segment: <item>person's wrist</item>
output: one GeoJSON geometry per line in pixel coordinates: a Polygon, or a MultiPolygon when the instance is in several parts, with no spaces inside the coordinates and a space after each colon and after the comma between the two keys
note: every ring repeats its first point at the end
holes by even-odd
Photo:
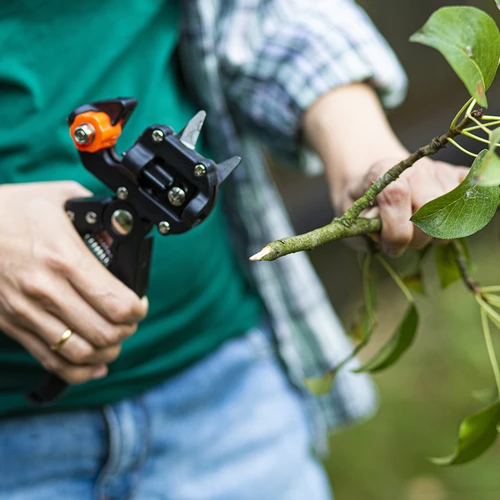
{"type": "Polygon", "coordinates": [[[363,175],[374,163],[386,158],[403,158],[409,154],[390,127],[375,92],[367,84],[359,83],[335,89],[317,99],[304,114],[302,123],[305,139],[318,154],[327,168],[328,174],[336,178],[338,173],[340,180],[355,179],[363,175]]]}

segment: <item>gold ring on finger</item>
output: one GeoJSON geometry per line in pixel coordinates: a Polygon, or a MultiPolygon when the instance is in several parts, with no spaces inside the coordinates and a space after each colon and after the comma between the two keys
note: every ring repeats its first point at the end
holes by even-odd
{"type": "Polygon", "coordinates": [[[71,336],[74,332],[70,329],[66,329],[63,333],[59,341],[54,344],[51,345],[50,348],[53,351],[58,351],[71,336]]]}

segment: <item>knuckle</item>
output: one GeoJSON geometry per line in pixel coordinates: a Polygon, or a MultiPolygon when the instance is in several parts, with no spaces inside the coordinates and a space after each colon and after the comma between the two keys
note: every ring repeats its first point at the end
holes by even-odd
{"type": "Polygon", "coordinates": [[[1,306],[5,315],[12,318],[15,317],[26,317],[28,314],[28,308],[25,300],[17,294],[10,294],[2,298],[1,306]]]}
{"type": "Polygon", "coordinates": [[[85,343],[84,345],[82,342],[82,345],[74,346],[65,353],[65,355],[72,363],[79,364],[84,364],[88,363],[91,359],[95,352],[93,348],[89,345],[85,343]]]}
{"type": "Polygon", "coordinates": [[[102,328],[97,330],[92,334],[91,339],[92,343],[98,348],[105,348],[112,344],[108,336],[108,332],[106,328],[102,328]]]}
{"type": "Polygon", "coordinates": [[[106,363],[106,364],[116,360],[118,357],[121,351],[121,347],[119,344],[118,346],[114,346],[111,348],[109,348],[103,357],[102,362],[106,363]]]}
{"type": "Polygon", "coordinates": [[[109,313],[113,321],[117,323],[125,323],[129,321],[133,318],[134,314],[134,309],[135,303],[129,298],[125,298],[125,299],[118,301],[112,303],[109,308],[109,313]]]}
{"type": "Polygon", "coordinates": [[[404,182],[400,179],[399,180],[390,184],[382,191],[381,196],[382,200],[386,202],[390,202],[392,204],[396,204],[407,199],[410,193],[410,189],[408,183],[404,182]]]}
{"type": "Polygon", "coordinates": [[[40,271],[36,271],[25,275],[21,279],[21,287],[25,294],[32,297],[40,299],[49,299],[51,295],[51,279],[44,272],[40,271]]]}
{"type": "Polygon", "coordinates": [[[71,262],[72,261],[71,257],[66,255],[58,249],[46,249],[42,257],[42,262],[46,268],[55,273],[67,275],[70,271],[72,267],[71,262]]]}
{"type": "Polygon", "coordinates": [[[52,373],[57,373],[62,371],[62,364],[60,360],[59,360],[54,356],[48,356],[45,358],[41,359],[41,363],[44,369],[49,372],[52,373]]]}
{"type": "Polygon", "coordinates": [[[413,228],[409,225],[404,224],[392,229],[391,231],[386,231],[382,236],[382,244],[385,249],[389,249],[392,250],[386,253],[393,253],[405,248],[411,243],[413,236],[413,228]]]}
{"type": "Polygon", "coordinates": [[[116,325],[109,325],[101,329],[100,333],[101,343],[101,347],[106,347],[113,346],[121,342],[126,338],[123,334],[123,329],[116,325]]]}

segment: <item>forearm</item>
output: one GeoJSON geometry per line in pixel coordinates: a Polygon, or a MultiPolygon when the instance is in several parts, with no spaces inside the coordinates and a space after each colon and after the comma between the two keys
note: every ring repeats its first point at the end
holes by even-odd
{"type": "Polygon", "coordinates": [[[397,161],[409,154],[396,137],[387,120],[383,109],[374,90],[366,84],[359,83],[336,88],[318,99],[305,113],[303,119],[303,130],[307,141],[317,152],[323,161],[333,200],[340,199],[340,193],[347,182],[364,176],[373,164],[382,159],[393,158],[397,161]]]}

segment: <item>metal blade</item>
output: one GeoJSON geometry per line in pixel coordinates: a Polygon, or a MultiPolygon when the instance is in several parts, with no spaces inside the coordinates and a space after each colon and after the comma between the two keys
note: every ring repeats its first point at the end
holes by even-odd
{"type": "Polygon", "coordinates": [[[242,159],[238,156],[235,156],[217,165],[217,171],[218,181],[220,185],[234,170],[240,163],[242,159]]]}
{"type": "Polygon", "coordinates": [[[178,135],[180,140],[184,145],[190,149],[194,150],[206,117],[206,111],[199,111],[188,123],[184,128],[178,135]]]}

